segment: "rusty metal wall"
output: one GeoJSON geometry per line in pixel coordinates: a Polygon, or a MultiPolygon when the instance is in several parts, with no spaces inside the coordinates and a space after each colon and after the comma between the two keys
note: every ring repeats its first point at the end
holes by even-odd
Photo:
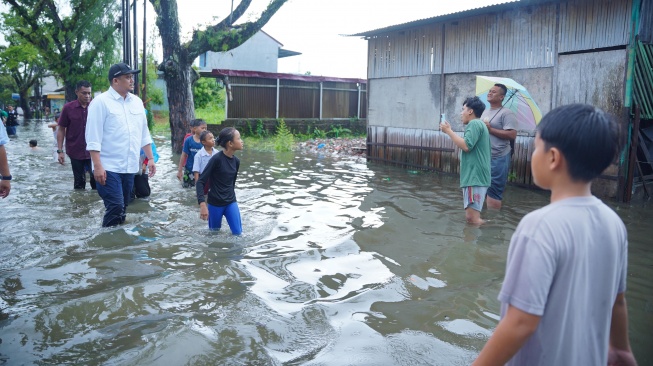
{"type": "MultiPolygon", "coordinates": [[[[460,150],[447,135],[440,131],[391,127],[373,126],[368,126],[368,160],[393,165],[425,170],[431,170],[451,174],[460,174],[460,150]]],[[[531,174],[530,159],[534,146],[532,136],[518,136],[515,142],[515,148],[511,163],[510,180],[513,184],[535,187],[531,174]]],[[[462,137],[462,132],[457,133],[462,137]]]]}
{"type": "MultiPolygon", "coordinates": [[[[244,118],[259,119],[276,117],[277,80],[251,77],[230,77],[233,99],[228,102],[227,118],[244,118]]],[[[322,118],[330,119],[337,118],[358,118],[363,119],[367,117],[367,88],[365,83],[324,81],[322,85],[322,118]],[[360,95],[360,115],[359,112],[359,93],[360,95]]],[[[320,82],[311,82],[279,79],[279,118],[292,118],[303,119],[320,118],[320,82]]]]}
{"type": "Polygon", "coordinates": [[[230,80],[232,87],[232,100],[228,102],[228,117],[237,116],[240,118],[276,118],[276,80],[259,78],[231,77],[230,80]],[[251,102],[256,100],[256,104],[251,102]]]}

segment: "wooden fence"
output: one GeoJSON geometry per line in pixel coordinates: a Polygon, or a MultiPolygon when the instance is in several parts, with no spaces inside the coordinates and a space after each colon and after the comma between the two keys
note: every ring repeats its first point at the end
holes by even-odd
{"type": "MultiPolygon", "coordinates": [[[[460,149],[454,145],[451,139],[441,131],[390,127],[368,126],[367,147],[367,159],[370,161],[422,170],[431,170],[447,174],[458,175],[460,171],[460,149]]],[[[509,177],[510,183],[522,186],[534,186],[531,173],[530,160],[534,148],[533,141],[533,136],[523,135],[518,135],[514,145],[514,150],[509,177]]]]}

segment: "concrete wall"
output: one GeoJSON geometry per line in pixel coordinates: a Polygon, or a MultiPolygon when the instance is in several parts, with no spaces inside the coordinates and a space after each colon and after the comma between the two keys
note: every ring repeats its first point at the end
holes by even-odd
{"type": "Polygon", "coordinates": [[[383,79],[372,79],[368,80],[369,94],[369,101],[368,118],[370,125],[428,129],[438,129],[440,97],[440,75],[422,75],[424,76],[403,77],[383,79]]]}
{"type": "Polygon", "coordinates": [[[205,70],[220,69],[246,70],[277,73],[278,55],[280,44],[264,33],[258,32],[244,43],[238,47],[225,52],[208,52],[206,62],[206,66],[201,68],[205,70]]]}
{"type": "Polygon", "coordinates": [[[587,103],[603,109],[617,117],[621,117],[624,91],[624,79],[627,56],[627,50],[613,50],[600,52],[565,55],[560,55],[558,68],[556,105],[564,105],[574,103],[587,103]]]}
{"type": "MultiPolygon", "coordinates": [[[[369,124],[375,126],[398,127],[437,130],[440,113],[440,75],[424,75],[420,76],[377,79],[369,79],[370,92],[369,103],[369,124]]],[[[510,77],[526,87],[544,114],[551,110],[552,80],[552,68],[502,71],[491,72],[456,74],[445,75],[445,94],[443,111],[456,130],[463,130],[459,115],[465,98],[475,95],[476,75],[510,77]]]]}

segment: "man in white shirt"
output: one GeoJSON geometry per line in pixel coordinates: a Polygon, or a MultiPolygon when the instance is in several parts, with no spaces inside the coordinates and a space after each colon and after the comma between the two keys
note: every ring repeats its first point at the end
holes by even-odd
{"type": "Polygon", "coordinates": [[[0,197],[5,198],[9,195],[11,188],[10,182],[12,178],[9,167],[8,162],[5,146],[9,141],[8,135],[4,126],[0,126],[0,197]]]}
{"type": "Polygon", "coordinates": [[[140,148],[142,148],[148,160],[149,178],[155,174],[156,169],[151,146],[152,140],[147,126],[147,122],[142,100],[137,96],[130,93],[134,87],[134,75],[140,73],[124,63],[111,65],[109,72],[110,88],[92,101],[88,108],[87,126],[85,131],[86,147],[91,156],[94,177],[97,183],[97,190],[104,203],[106,210],[103,220],[102,227],[114,226],[125,222],[126,211],[134,181],[134,175],[139,169],[140,148]]]}

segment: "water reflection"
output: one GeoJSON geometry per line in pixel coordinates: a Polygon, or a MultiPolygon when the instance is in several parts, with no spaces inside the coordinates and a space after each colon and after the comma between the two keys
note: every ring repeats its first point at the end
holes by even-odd
{"type": "MultiPolygon", "coordinates": [[[[99,196],[93,191],[73,192],[71,167],[54,164],[49,150],[30,152],[26,141],[36,137],[44,147],[52,136],[45,123],[35,121],[19,127],[19,138],[8,145],[14,182],[10,197],[0,202],[1,257],[0,268],[2,318],[0,322],[0,359],[10,364],[65,364],[186,365],[204,364],[301,365],[468,365],[498,322],[499,305],[496,298],[502,280],[509,239],[522,215],[547,203],[547,194],[510,187],[504,210],[487,214],[490,223],[481,228],[465,226],[457,178],[368,165],[361,159],[334,161],[325,157],[243,151],[237,191],[243,219],[244,236],[234,237],[227,232],[211,233],[200,219],[193,192],[181,188],[175,177],[177,157],[172,156],[166,136],[157,136],[160,159],[150,198],[136,201],[130,206],[126,225],[115,228],[100,228],[103,209],[99,196]]],[[[652,364],[653,287],[650,282],[653,256],[648,247],[653,230],[647,220],[651,205],[614,206],[628,225],[630,238],[629,303],[633,346],[641,364],[652,364]]]]}

